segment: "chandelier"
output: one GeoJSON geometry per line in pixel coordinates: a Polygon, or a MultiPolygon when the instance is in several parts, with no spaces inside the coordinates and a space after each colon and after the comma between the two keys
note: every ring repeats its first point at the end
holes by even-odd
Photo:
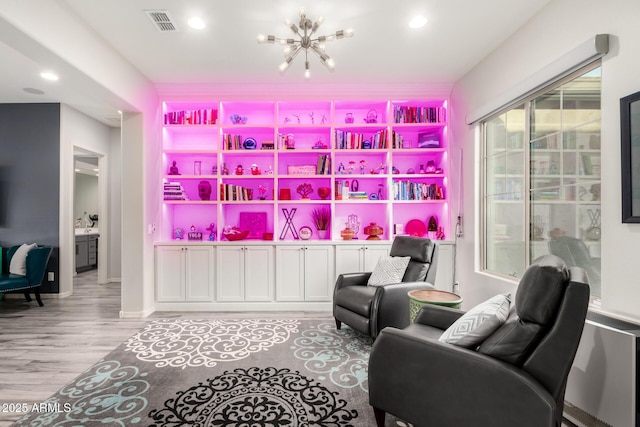
{"type": "Polygon", "coordinates": [[[286,19],[285,24],[294,34],[298,38],[281,38],[270,35],[265,35],[261,34],[257,36],[258,42],[272,44],[278,43],[284,46],[285,61],[279,66],[280,72],[285,72],[293,60],[303,51],[305,56],[305,77],[310,78],[309,59],[309,53],[310,51],[316,54],[320,60],[332,72],[335,66],[334,60],[325,52],[325,43],[337,39],[352,37],[355,33],[350,29],[337,31],[333,34],[313,37],[324,20],[321,15],[314,23],[307,17],[304,9],[300,9],[300,19],[298,25],[286,19]]]}

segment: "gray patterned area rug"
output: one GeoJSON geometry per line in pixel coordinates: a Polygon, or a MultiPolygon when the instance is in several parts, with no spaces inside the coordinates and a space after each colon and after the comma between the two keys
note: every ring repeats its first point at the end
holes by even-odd
{"type": "MultiPolygon", "coordinates": [[[[31,414],[16,422],[17,426],[210,426],[256,427],[375,426],[373,412],[368,403],[368,360],[372,340],[346,327],[337,332],[331,319],[278,320],[270,319],[207,320],[165,319],[152,322],[51,397],[45,403],[53,412],[31,414]]],[[[386,426],[404,426],[402,422],[388,415],[386,426]]]]}

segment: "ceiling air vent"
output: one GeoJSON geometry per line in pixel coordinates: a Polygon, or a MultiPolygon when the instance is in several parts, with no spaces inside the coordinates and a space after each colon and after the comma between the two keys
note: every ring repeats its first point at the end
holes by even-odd
{"type": "Polygon", "coordinates": [[[167,10],[145,10],[145,12],[160,32],[174,32],[179,31],[173,21],[167,10]]]}

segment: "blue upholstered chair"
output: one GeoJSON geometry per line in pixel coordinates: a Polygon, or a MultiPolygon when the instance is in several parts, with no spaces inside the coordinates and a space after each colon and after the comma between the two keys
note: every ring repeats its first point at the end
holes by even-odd
{"type": "Polygon", "coordinates": [[[27,302],[31,301],[30,291],[32,288],[39,306],[43,306],[40,295],[39,289],[43,281],[48,261],[52,251],[52,248],[48,246],[41,246],[31,249],[28,253],[26,259],[26,274],[25,276],[8,273],[10,263],[15,253],[20,246],[12,246],[7,251],[5,272],[0,275],[0,293],[23,290],[27,302]]]}

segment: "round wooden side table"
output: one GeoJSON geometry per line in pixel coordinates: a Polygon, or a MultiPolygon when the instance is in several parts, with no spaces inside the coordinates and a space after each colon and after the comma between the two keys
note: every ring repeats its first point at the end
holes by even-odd
{"type": "Polygon", "coordinates": [[[463,298],[454,293],[440,290],[430,289],[420,289],[416,290],[408,291],[409,303],[409,309],[410,323],[414,323],[415,318],[423,306],[427,304],[439,305],[454,308],[460,308],[463,298]]]}

